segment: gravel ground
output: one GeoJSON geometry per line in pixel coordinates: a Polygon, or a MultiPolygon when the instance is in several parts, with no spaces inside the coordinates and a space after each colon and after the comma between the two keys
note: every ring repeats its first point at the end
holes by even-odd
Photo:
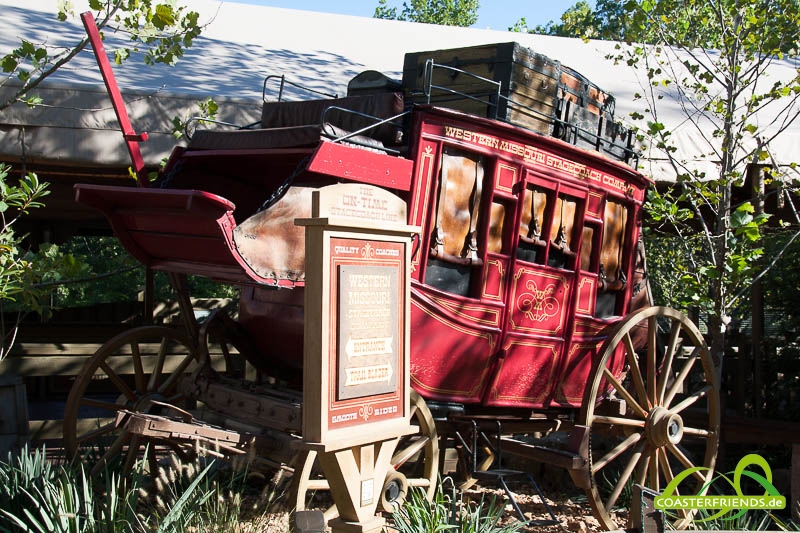
{"type": "MultiPolygon", "coordinates": [[[[585,495],[572,486],[569,494],[562,494],[552,499],[546,496],[546,500],[558,521],[558,525],[534,525],[522,528],[521,532],[572,532],[583,533],[604,531],[593,516],[585,495]]],[[[291,515],[287,512],[264,515],[255,521],[242,524],[242,533],[258,532],[271,533],[284,533],[290,530],[291,515]]],[[[518,492],[512,490],[518,504],[528,520],[552,520],[539,496],[528,493],[524,485],[518,492]]],[[[462,493],[462,499],[466,501],[476,501],[494,496],[498,499],[505,499],[503,489],[487,488],[476,485],[462,493]]],[[[501,524],[509,524],[519,519],[511,504],[507,502],[501,524]]],[[[387,527],[386,532],[394,531],[387,527]]]]}

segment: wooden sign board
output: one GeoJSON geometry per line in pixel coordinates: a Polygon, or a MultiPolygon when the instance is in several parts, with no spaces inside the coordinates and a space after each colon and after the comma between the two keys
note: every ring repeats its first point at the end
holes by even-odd
{"type": "Polygon", "coordinates": [[[391,439],[410,432],[408,342],[411,238],[418,230],[405,224],[406,203],[383,189],[359,184],[329,186],[314,192],[312,218],[295,221],[306,228],[306,254],[303,439],[309,445],[328,451],[391,439]]]}

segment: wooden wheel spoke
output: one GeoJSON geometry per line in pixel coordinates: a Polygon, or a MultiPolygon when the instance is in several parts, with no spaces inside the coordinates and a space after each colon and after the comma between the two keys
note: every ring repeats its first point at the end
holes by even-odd
{"type": "Polygon", "coordinates": [[[190,352],[171,373],[166,380],[158,386],[158,393],[164,394],[172,389],[176,381],[181,378],[188,368],[196,360],[190,352]]]}
{"type": "Polygon", "coordinates": [[[660,401],[660,405],[664,406],[664,399],[668,382],[672,372],[672,366],[678,347],[678,342],[680,338],[681,329],[681,322],[674,321],[671,328],[670,335],[664,358],[658,372],[658,398],[660,401]]]}
{"type": "Polygon", "coordinates": [[[138,391],[145,391],[145,377],[141,353],[139,349],[139,345],[135,343],[131,344],[131,354],[133,362],[134,372],[134,380],[135,386],[138,391]]]}
{"type": "Polygon", "coordinates": [[[427,446],[430,441],[430,437],[424,436],[423,437],[416,439],[408,445],[394,454],[391,460],[391,465],[396,468],[401,466],[426,446],[427,446]]]}
{"type": "Polygon", "coordinates": [[[611,512],[615,505],[620,495],[627,484],[633,472],[641,458],[644,446],[643,444],[639,446],[637,451],[632,455],[614,487],[605,504],[605,508],[606,512],[611,512]]]}
{"type": "Polygon", "coordinates": [[[674,413],[679,413],[688,407],[693,404],[698,400],[706,396],[712,389],[712,385],[706,385],[706,386],[693,393],[671,408],[670,411],[674,413]]]}
{"type": "Polygon", "coordinates": [[[82,435],[77,435],[77,440],[78,444],[90,442],[99,438],[112,432],[116,429],[115,420],[105,424],[96,429],[82,435]]]}
{"type": "Polygon", "coordinates": [[[638,415],[643,419],[647,417],[647,413],[627,390],[614,376],[608,368],[603,369],[605,378],[609,381],[620,396],[626,401],[628,406],[634,409],[638,415]]]}
{"type": "Polygon", "coordinates": [[[114,402],[108,401],[99,400],[94,398],[82,398],[80,401],[80,406],[85,407],[89,407],[106,410],[107,411],[117,412],[120,410],[125,408],[125,406],[114,402]]]}
{"type": "Polygon", "coordinates": [[[647,410],[653,406],[648,404],[648,399],[643,378],[639,367],[639,363],[632,340],[629,334],[626,333],[623,339],[626,350],[626,356],[630,370],[631,376],[634,386],[641,401],[645,402],[647,410]]]}
{"type": "Polygon", "coordinates": [[[123,432],[117,436],[113,443],[109,447],[94,466],[91,472],[91,477],[96,477],[104,469],[111,459],[120,453],[126,441],[128,440],[129,434],[123,432]]]}
{"type": "MultiPolygon", "coordinates": [[[[668,458],[666,450],[663,448],[659,448],[658,452],[660,456],[660,462],[661,470],[664,475],[665,481],[666,481],[665,485],[668,485],[674,478],[674,476],[668,458]]],[[[679,494],[676,488],[676,495],[680,495],[679,494]]]]}
{"type": "Polygon", "coordinates": [[[626,418],[601,415],[596,415],[592,418],[592,422],[613,425],[644,428],[645,426],[645,420],[639,420],[626,418]]]}
{"type": "MultiPolygon", "coordinates": [[[[683,451],[676,446],[672,444],[668,444],[668,449],[670,453],[678,459],[685,468],[692,468],[697,466],[683,451]]],[[[699,482],[704,483],[706,482],[706,477],[701,472],[703,471],[696,471],[692,474],[699,482]]]]}
{"type": "Polygon", "coordinates": [[[128,473],[132,471],[138,458],[141,445],[141,435],[132,435],[130,441],[123,468],[124,468],[123,472],[128,473]]]}
{"type": "Polygon", "coordinates": [[[659,458],[658,449],[656,448],[650,453],[648,457],[649,469],[649,487],[656,491],[660,491],[659,466],[659,458]]]}
{"type": "Polygon", "coordinates": [[[162,338],[156,358],[156,361],[148,382],[147,391],[157,391],[166,358],[168,343],[168,338],[162,338]]]}
{"type": "Polygon", "coordinates": [[[639,468],[637,474],[636,480],[637,484],[642,485],[640,486],[645,486],[649,470],[649,461],[641,461],[639,464],[639,468]]]}
{"type": "Polygon", "coordinates": [[[130,401],[134,401],[137,399],[137,395],[111,367],[104,361],[99,366],[106,374],[106,375],[120,392],[130,401]]]}
{"type": "Polygon", "coordinates": [[[593,460],[591,470],[593,474],[598,472],[616,458],[642,439],[642,433],[633,433],[621,442],[600,459],[596,461],[593,460]]]}
{"type": "Polygon", "coordinates": [[[657,345],[658,325],[656,316],[651,316],[648,320],[648,342],[646,360],[646,366],[647,380],[646,384],[648,401],[651,408],[657,404],[656,391],[657,384],[656,375],[656,363],[657,345]]]}
{"type": "Polygon", "coordinates": [[[126,398],[131,401],[136,401],[136,394],[114,370],[109,364],[104,361],[100,363],[100,367],[117,389],[120,392],[125,395],[126,398]]]}
{"type": "Polygon", "coordinates": [[[700,351],[700,347],[697,347],[692,353],[679,373],[666,394],[663,405],[668,408],[676,394],[681,390],[685,381],[693,367],[699,356],[700,351]]]}
{"type": "MultiPolygon", "coordinates": [[[[661,469],[665,479],[665,486],[672,482],[674,478],[674,476],[668,457],[666,449],[660,447],[659,452],[661,469]]],[[[682,519],[686,519],[689,515],[689,511],[685,509],[678,509],[677,513],[682,519]]],[[[675,487],[673,495],[680,496],[681,492],[680,487],[675,487]]]]}
{"type": "Polygon", "coordinates": [[[426,478],[413,477],[415,478],[407,478],[407,481],[410,487],[427,488],[431,487],[431,479],[426,478]]]}
{"type": "Polygon", "coordinates": [[[697,428],[684,426],[683,430],[684,434],[696,436],[706,438],[710,438],[716,435],[716,432],[701,428],[697,428]]]}

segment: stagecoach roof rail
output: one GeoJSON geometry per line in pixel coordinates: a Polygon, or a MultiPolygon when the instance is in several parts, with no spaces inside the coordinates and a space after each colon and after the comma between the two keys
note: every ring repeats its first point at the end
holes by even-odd
{"type": "MultiPolygon", "coordinates": [[[[566,134],[569,138],[565,136],[563,140],[571,144],[576,145],[579,131],[594,139],[595,143],[595,150],[600,153],[608,152],[611,153],[606,147],[612,143],[602,137],[601,131],[605,123],[608,119],[602,114],[598,116],[598,127],[596,131],[591,131],[566,120],[553,117],[553,122],[559,124],[566,128],[566,134]]],[[[630,128],[625,135],[625,146],[620,147],[625,154],[624,162],[633,168],[638,168],[639,157],[639,153],[633,149],[633,132],[630,128]]]]}
{"type": "Polygon", "coordinates": [[[184,134],[188,140],[191,140],[197,129],[198,128],[190,129],[190,125],[195,123],[202,124],[207,123],[222,126],[234,128],[238,130],[253,129],[260,126],[260,121],[255,122],[245,125],[238,124],[212,119],[205,117],[196,117],[190,117],[184,124],[184,134]]]}
{"type": "Polygon", "coordinates": [[[423,76],[423,93],[426,99],[426,103],[430,104],[431,94],[432,89],[434,89],[485,104],[494,109],[494,117],[490,117],[496,119],[501,93],[501,83],[452,66],[434,63],[434,59],[430,58],[426,60],[423,76]],[[494,97],[494,101],[486,100],[454,90],[448,87],[433,84],[433,73],[436,68],[450,71],[451,78],[455,78],[458,74],[462,74],[487,84],[493,87],[491,97],[494,97]]]}
{"type": "MultiPolygon", "coordinates": [[[[332,110],[348,113],[368,119],[378,121],[372,124],[354,131],[338,136],[328,136],[332,142],[339,143],[346,141],[350,143],[364,146],[370,148],[377,148],[372,145],[367,145],[358,141],[355,137],[365,134],[369,135],[368,132],[387,124],[391,124],[402,128],[402,123],[394,122],[411,113],[410,109],[388,118],[384,119],[356,111],[333,105],[325,108],[322,113],[321,119],[321,123],[324,124],[328,122],[327,115],[332,110]]],[[[396,149],[384,146],[379,149],[394,155],[399,155],[400,151],[396,149]]]]}
{"type": "MultiPolygon", "coordinates": [[[[434,59],[428,58],[425,64],[422,88],[426,103],[431,104],[432,90],[440,91],[466,99],[472,100],[486,105],[494,110],[494,117],[489,117],[507,122],[511,122],[506,118],[498,116],[500,99],[505,99],[507,108],[521,110],[533,116],[538,116],[552,125],[562,127],[569,137],[565,136],[561,139],[576,145],[578,131],[590,137],[595,139],[595,150],[601,153],[607,150],[608,141],[602,138],[600,130],[608,119],[600,114],[598,131],[590,131],[557,116],[547,114],[539,110],[526,105],[512,98],[501,93],[501,83],[449,65],[435,63],[434,59]],[[442,85],[433,85],[433,75],[434,69],[442,69],[450,71],[451,78],[455,78],[458,74],[462,74],[492,86],[492,90],[489,101],[442,85]]],[[[624,148],[620,147],[625,153],[624,161],[634,168],[638,167],[639,154],[632,147],[633,132],[628,130],[624,148]]]]}
{"type": "Polygon", "coordinates": [[[338,98],[338,94],[332,94],[310,88],[295,82],[290,81],[286,79],[285,75],[281,74],[282,75],[269,75],[265,77],[262,90],[262,101],[267,103],[267,86],[270,80],[280,80],[278,91],[277,100],[279,102],[283,101],[283,94],[285,85],[290,85],[299,89],[315,95],[320,95],[329,98],[338,98]]]}

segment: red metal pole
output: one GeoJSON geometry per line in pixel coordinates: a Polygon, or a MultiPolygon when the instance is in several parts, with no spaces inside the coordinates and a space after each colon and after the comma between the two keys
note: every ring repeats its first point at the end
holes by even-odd
{"type": "Polygon", "coordinates": [[[139,186],[148,187],[149,183],[144,166],[144,161],[138,143],[146,141],[148,137],[147,133],[136,134],[130,121],[122,96],[115,79],[112,69],[93,16],[89,11],[80,15],[86,31],[117,117],[131,158],[133,169],[136,175],[139,186]]]}

